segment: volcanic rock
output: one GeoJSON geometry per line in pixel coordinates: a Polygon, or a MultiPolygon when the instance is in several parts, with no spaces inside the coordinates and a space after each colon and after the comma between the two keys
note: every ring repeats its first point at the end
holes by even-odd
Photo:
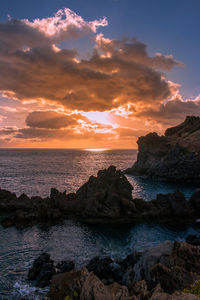
{"type": "Polygon", "coordinates": [[[188,116],[183,123],[175,127],[169,128],[166,131],[164,136],[160,136],[156,133],[150,133],[145,136],[139,138],[137,142],[138,144],[138,155],[137,160],[133,166],[125,171],[128,174],[141,175],[149,177],[149,178],[165,180],[169,181],[200,182],[200,117],[188,116]]]}

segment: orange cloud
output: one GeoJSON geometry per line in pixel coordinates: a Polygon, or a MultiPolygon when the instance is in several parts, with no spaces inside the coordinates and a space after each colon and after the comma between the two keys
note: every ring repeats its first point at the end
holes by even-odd
{"type": "Polygon", "coordinates": [[[169,70],[173,67],[182,65],[171,56],[165,56],[157,53],[153,58],[149,56],[146,50],[146,45],[134,39],[110,40],[101,35],[97,35],[95,48],[91,57],[86,60],[80,59],[76,50],[63,49],[55,44],[72,37],[76,38],[89,32],[96,33],[98,27],[107,25],[106,19],[87,22],[73,12],[68,9],[63,9],[51,18],[37,19],[32,22],[25,20],[14,20],[10,19],[6,22],[0,22],[0,67],[3,71],[0,75],[0,91],[9,97],[23,101],[43,101],[55,103],[69,109],[87,111],[103,111],[112,109],[128,103],[144,103],[155,104],[166,99],[172,95],[172,90],[170,84],[158,70],[160,69],[169,70]]]}
{"type": "Polygon", "coordinates": [[[14,106],[5,105],[2,109],[2,128],[0,128],[0,145],[7,145],[48,145],[51,141],[51,145],[98,147],[126,147],[130,145],[135,147],[137,137],[153,130],[163,131],[168,125],[173,125],[189,114],[195,114],[199,109],[200,98],[186,100],[182,99],[178,91],[179,85],[167,80],[164,73],[175,67],[183,67],[182,63],[178,61],[171,55],[164,55],[160,53],[150,56],[147,50],[147,45],[133,38],[127,38],[111,40],[102,34],[97,34],[97,28],[107,26],[108,22],[105,18],[88,22],[67,8],[59,11],[52,17],[32,20],[34,21],[9,19],[5,22],[0,22],[0,91],[4,98],[17,100],[20,107],[15,109],[14,106]],[[81,58],[77,49],[64,48],[68,39],[91,35],[93,34],[94,47],[86,59],[81,58]]]}
{"type": "Polygon", "coordinates": [[[30,127],[37,128],[57,129],[69,127],[77,125],[77,115],[67,115],[55,112],[56,111],[34,111],[27,116],[26,121],[26,125],[30,127]]]}

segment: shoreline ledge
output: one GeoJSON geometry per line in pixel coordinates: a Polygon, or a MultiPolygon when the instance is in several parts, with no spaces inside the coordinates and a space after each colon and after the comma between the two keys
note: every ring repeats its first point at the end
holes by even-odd
{"type": "Polygon", "coordinates": [[[0,190],[0,224],[5,227],[14,226],[21,228],[36,225],[53,225],[61,223],[66,219],[70,219],[87,224],[98,224],[127,225],[135,225],[141,223],[159,223],[177,226],[191,224],[195,224],[200,217],[200,189],[196,190],[187,202],[182,192],[177,191],[169,194],[158,194],[156,198],[148,202],[142,199],[132,198],[132,192],[133,188],[122,171],[117,170],[115,166],[110,166],[108,169],[100,170],[96,176],[91,176],[88,181],[79,188],[76,193],[65,194],[67,192],[60,192],[54,188],[51,189],[50,197],[42,198],[38,196],[29,198],[25,193],[18,197],[13,193],[6,190],[0,190]]]}

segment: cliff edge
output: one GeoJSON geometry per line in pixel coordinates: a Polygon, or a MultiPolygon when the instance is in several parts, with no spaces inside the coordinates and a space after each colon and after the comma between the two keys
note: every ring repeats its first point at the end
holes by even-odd
{"type": "Polygon", "coordinates": [[[153,132],[139,138],[137,142],[138,144],[138,153],[137,160],[133,166],[125,171],[127,174],[140,175],[146,176],[150,178],[178,182],[176,181],[200,182],[200,117],[191,116],[187,116],[184,122],[175,127],[168,128],[163,136],[159,136],[157,133],[153,132]]]}

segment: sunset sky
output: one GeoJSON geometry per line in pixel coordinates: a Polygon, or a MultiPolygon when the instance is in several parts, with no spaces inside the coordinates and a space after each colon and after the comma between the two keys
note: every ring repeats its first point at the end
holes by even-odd
{"type": "Polygon", "coordinates": [[[104,0],[100,1],[94,0],[1,0],[0,7],[0,147],[81,148],[137,148],[136,142],[138,137],[152,131],[162,134],[166,128],[179,123],[188,115],[200,115],[200,40],[199,36],[200,24],[200,0],[194,0],[104,0]]]}

